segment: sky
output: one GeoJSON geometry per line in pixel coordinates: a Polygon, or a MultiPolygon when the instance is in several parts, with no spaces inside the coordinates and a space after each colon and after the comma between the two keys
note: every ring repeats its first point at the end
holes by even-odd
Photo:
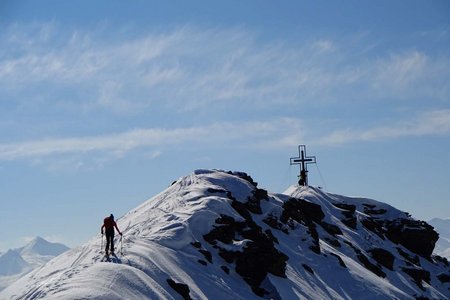
{"type": "Polygon", "coordinates": [[[316,155],[317,165],[309,165],[309,183],[332,193],[376,199],[408,212],[416,219],[450,218],[450,3],[446,1],[212,1],[13,1],[0,1],[0,251],[20,246],[36,235],[74,247],[99,234],[103,218],[111,213],[119,217],[163,190],[175,180],[201,168],[243,171],[251,175],[261,188],[274,192],[282,192],[297,181],[298,167],[289,165],[289,159],[298,155],[298,145],[307,144],[307,155],[316,155]]]}

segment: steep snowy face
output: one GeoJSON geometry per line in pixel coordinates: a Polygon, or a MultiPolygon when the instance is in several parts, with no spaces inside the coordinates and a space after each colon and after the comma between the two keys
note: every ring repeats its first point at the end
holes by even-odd
{"type": "Polygon", "coordinates": [[[406,214],[386,204],[369,199],[353,198],[330,194],[311,187],[292,187],[283,194],[270,193],[258,187],[251,177],[244,173],[204,170],[198,170],[191,174],[179,179],[164,191],[118,219],[118,225],[124,234],[123,239],[116,237],[116,251],[119,255],[106,262],[101,252],[102,244],[98,235],[82,247],[68,251],[0,293],[0,299],[41,298],[50,299],[111,298],[134,299],[234,299],[409,299],[427,298],[448,299],[450,285],[450,268],[447,260],[431,255],[438,234],[426,223],[412,219],[406,214]]]}

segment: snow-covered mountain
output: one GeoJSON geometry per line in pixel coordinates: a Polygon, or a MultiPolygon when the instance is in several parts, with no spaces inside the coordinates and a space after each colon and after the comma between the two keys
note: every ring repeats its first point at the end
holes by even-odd
{"type": "Polygon", "coordinates": [[[62,244],[49,242],[37,236],[23,247],[15,249],[11,249],[0,256],[0,291],[2,290],[21,277],[32,270],[43,265],[55,257],[69,249],[69,248],[62,244]]]}
{"type": "Polygon", "coordinates": [[[50,242],[40,237],[36,237],[28,243],[24,247],[17,249],[20,253],[23,258],[30,264],[35,267],[40,266],[44,264],[53,258],[70,249],[63,244],[59,243],[50,242]]]}
{"type": "Polygon", "coordinates": [[[450,219],[446,219],[434,218],[428,222],[431,226],[432,225],[439,234],[439,238],[436,244],[435,251],[435,253],[448,259],[450,259],[450,219]]]}
{"type": "Polygon", "coordinates": [[[262,189],[245,173],[204,170],[198,170],[191,174],[179,179],[164,191],[129,212],[118,220],[118,225],[124,234],[123,240],[116,238],[118,256],[107,261],[100,253],[100,236],[94,237],[83,246],[66,252],[25,276],[0,293],[0,299],[229,299],[412,299],[448,299],[450,291],[450,267],[447,259],[431,255],[438,236],[430,225],[386,204],[369,199],[348,197],[326,193],[317,188],[292,186],[283,194],[270,193],[262,189]]]}
{"type": "Polygon", "coordinates": [[[15,275],[31,269],[31,268],[27,262],[25,261],[17,250],[10,250],[0,256],[0,276],[15,275]]]}

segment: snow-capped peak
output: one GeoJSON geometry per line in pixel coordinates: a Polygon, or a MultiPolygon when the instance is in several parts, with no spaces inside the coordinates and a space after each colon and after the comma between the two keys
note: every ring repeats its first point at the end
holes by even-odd
{"type": "Polygon", "coordinates": [[[21,273],[30,268],[29,264],[23,259],[18,251],[9,249],[6,253],[5,253],[0,256],[0,276],[6,276],[21,273]]]}
{"type": "Polygon", "coordinates": [[[448,298],[450,272],[448,263],[444,258],[431,256],[438,234],[425,222],[412,219],[407,214],[381,202],[368,199],[346,197],[327,193],[315,188],[293,187],[284,194],[271,193],[258,187],[251,177],[244,173],[212,170],[197,170],[193,174],[180,178],[165,190],[126,214],[116,221],[124,237],[116,236],[116,257],[106,258],[101,254],[101,236],[94,237],[82,247],[65,252],[38,270],[34,271],[0,293],[0,298],[14,299],[26,296],[34,299],[79,298],[162,299],[259,299],[263,298],[278,299],[411,299],[424,297],[443,299],[448,298]]]}
{"type": "Polygon", "coordinates": [[[20,253],[23,255],[31,255],[52,256],[56,256],[68,250],[69,248],[63,244],[59,243],[50,242],[38,236],[27,243],[24,247],[20,248],[20,253]]]}

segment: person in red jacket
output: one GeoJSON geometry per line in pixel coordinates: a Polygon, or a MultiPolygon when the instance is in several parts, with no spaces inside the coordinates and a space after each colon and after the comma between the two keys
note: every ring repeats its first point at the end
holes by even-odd
{"type": "Polygon", "coordinates": [[[115,233],[114,228],[115,228],[121,236],[122,234],[118,228],[116,222],[114,221],[114,217],[112,213],[110,216],[105,218],[104,223],[101,228],[101,234],[103,235],[104,230],[105,228],[106,240],[106,246],[105,250],[107,257],[109,254],[108,249],[110,246],[111,252],[111,254],[114,255],[114,235],[115,233]]]}

